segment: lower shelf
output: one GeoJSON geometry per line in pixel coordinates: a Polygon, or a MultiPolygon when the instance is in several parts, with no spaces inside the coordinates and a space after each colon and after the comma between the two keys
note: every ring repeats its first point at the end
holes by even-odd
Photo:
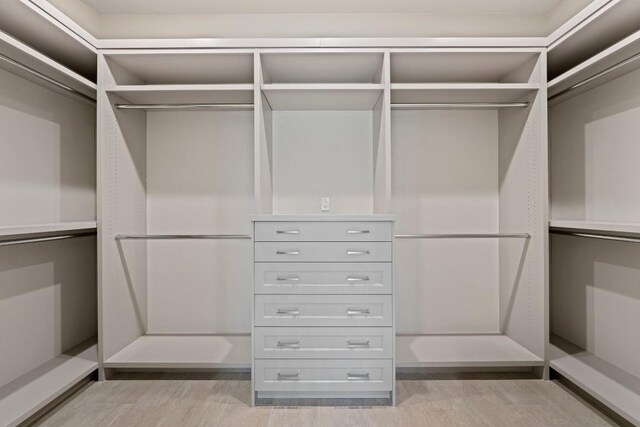
{"type": "Polygon", "coordinates": [[[80,381],[98,369],[96,338],[86,341],[61,355],[54,358],[0,388],[0,426],[12,426],[20,424],[70,389],[80,381]]]}
{"type": "Polygon", "coordinates": [[[153,368],[157,369],[192,368],[251,369],[251,337],[247,335],[148,335],[141,337],[105,361],[104,368],[153,368]]]}
{"type": "Polygon", "coordinates": [[[640,425],[640,378],[636,377],[621,369],[557,336],[553,336],[550,345],[550,367],[599,401],[607,406],[633,424],[640,425]]]}
{"type": "Polygon", "coordinates": [[[545,361],[534,354],[505,335],[414,335],[410,336],[398,336],[396,342],[397,368],[468,368],[517,367],[524,367],[543,366],[545,361]]]}

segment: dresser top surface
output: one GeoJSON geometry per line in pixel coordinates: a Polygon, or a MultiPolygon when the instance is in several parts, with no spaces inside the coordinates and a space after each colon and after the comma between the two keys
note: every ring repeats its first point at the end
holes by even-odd
{"type": "Polygon", "coordinates": [[[340,222],[351,221],[355,222],[366,221],[396,221],[396,215],[386,214],[374,214],[352,215],[324,214],[308,214],[294,215],[272,214],[257,214],[250,217],[253,222],[274,222],[278,221],[283,222],[298,222],[302,221],[315,222],[340,222]]]}

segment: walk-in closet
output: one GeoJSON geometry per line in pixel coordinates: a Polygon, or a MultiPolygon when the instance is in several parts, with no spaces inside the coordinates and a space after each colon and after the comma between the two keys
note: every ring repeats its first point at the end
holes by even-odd
{"type": "Polygon", "coordinates": [[[640,144],[640,2],[633,0],[410,0],[295,2],[164,0],[5,0],[0,7],[0,426],[273,425],[397,425],[640,426],[640,253],[640,144]]]}

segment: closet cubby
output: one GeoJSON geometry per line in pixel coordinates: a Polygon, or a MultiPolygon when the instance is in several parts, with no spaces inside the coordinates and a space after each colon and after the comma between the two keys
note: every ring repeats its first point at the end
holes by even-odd
{"type": "Polygon", "coordinates": [[[98,367],[97,334],[96,245],[96,205],[95,85],[0,31],[0,122],[3,132],[0,142],[0,195],[3,201],[0,216],[0,425],[16,425],[25,421],[96,371],[98,367]]]}
{"type": "Polygon", "coordinates": [[[104,122],[100,132],[103,186],[102,199],[104,265],[101,276],[102,342],[105,368],[245,368],[250,366],[251,225],[249,215],[255,213],[254,171],[253,54],[204,53],[179,55],[139,52],[131,55],[105,55],[100,58],[100,85],[104,84],[104,95],[99,106],[99,115],[104,122]],[[115,84],[123,75],[139,77],[148,86],[128,87],[115,84]]]}
{"type": "Polygon", "coordinates": [[[543,272],[546,252],[545,189],[545,101],[541,85],[545,80],[544,55],[540,50],[443,50],[391,51],[391,212],[397,215],[395,244],[398,368],[454,368],[538,367],[544,365],[546,326],[544,311],[546,296],[546,278],[543,272]]]}
{"type": "Polygon", "coordinates": [[[363,214],[382,213],[385,203],[384,178],[387,120],[385,113],[385,83],[388,79],[386,55],[381,51],[344,50],[265,52],[260,54],[261,90],[260,105],[257,109],[261,132],[258,142],[268,156],[260,159],[263,184],[261,213],[288,214],[312,214],[321,212],[321,198],[330,197],[330,214],[363,214]]]}
{"type": "Polygon", "coordinates": [[[615,411],[632,424],[640,424],[640,365],[638,358],[640,335],[635,328],[628,328],[640,320],[640,293],[637,285],[639,276],[640,208],[638,201],[638,182],[640,178],[635,160],[640,154],[637,135],[640,131],[640,31],[575,67],[550,82],[549,91],[550,173],[551,179],[551,265],[550,317],[551,321],[550,364],[551,368],[615,411]]]}

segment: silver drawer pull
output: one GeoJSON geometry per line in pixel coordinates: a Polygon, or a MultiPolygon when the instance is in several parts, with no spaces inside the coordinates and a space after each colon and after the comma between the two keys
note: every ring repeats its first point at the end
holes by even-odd
{"type": "Polygon", "coordinates": [[[370,254],[370,251],[366,250],[365,251],[361,251],[347,250],[346,253],[348,255],[366,255],[370,254]]]}
{"type": "Polygon", "coordinates": [[[279,281],[300,281],[300,276],[278,276],[277,279],[279,281]]]}
{"type": "Polygon", "coordinates": [[[349,315],[366,314],[370,314],[370,309],[363,308],[365,309],[357,308],[348,308],[347,310],[347,314],[349,315]]]}
{"type": "Polygon", "coordinates": [[[300,251],[296,250],[292,251],[277,251],[276,254],[279,255],[300,255],[300,251]]]}
{"type": "Polygon", "coordinates": [[[348,339],[347,344],[349,348],[358,347],[368,347],[370,346],[370,342],[369,340],[359,341],[349,340],[348,339]]]}
{"type": "Polygon", "coordinates": [[[370,232],[370,230],[347,230],[347,234],[353,235],[358,234],[369,234],[370,232]]]}
{"type": "Polygon", "coordinates": [[[370,374],[368,373],[354,373],[348,372],[347,375],[347,379],[350,380],[369,380],[370,378],[370,374]]]}
{"type": "Polygon", "coordinates": [[[298,308],[287,308],[289,309],[278,308],[277,310],[277,314],[280,315],[299,315],[300,313],[300,309],[298,308]]]}
{"type": "Polygon", "coordinates": [[[368,281],[370,280],[369,276],[349,276],[345,279],[349,282],[355,282],[368,281]]]}
{"type": "Polygon", "coordinates": [[[300,348],[300,344],[299,340],[287,340],[289,341],[284,340],[282,341],[278,340],[277,343],[277,347],[296,348],[300,348]]]}
{"type": "Polygon", "coordinates": [[[297,235],[301,233],[300,232],[299,230],[277,230],[276,233],[279,234],[293,235],[297,235]]]}
{"type": "Polygon", "coordinates": [[[280,380],[289,380],[298,379],[300,375],[300,372],[292,373],[284,373],[278,372],[277,375],[277,379],[280,380]]]}

